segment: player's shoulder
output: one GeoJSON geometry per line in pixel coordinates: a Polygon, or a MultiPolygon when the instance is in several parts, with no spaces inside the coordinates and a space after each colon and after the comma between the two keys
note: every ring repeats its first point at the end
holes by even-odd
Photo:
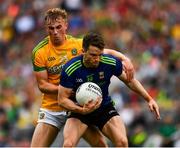
{"type": "Polygon", "coordinates": [[[46,47],[44,46],[47,46],[49,42],[49,37],[46,37],[38,43],[33,49],[32,53],[34,54],[38,51],[42,50],[46,47]]]}
{"type": "Polygon", "coordinates": [[[63,66],[68,67],[72,65],[74,65],[74,63],[80,63],[82,60],[82,55],[78,55],[80,56],[77,56],[68,61],[68,62],[63,66]]]}
{"type": "Polygon", "coordinates": [[[82,42],[82,38],[80,37],[75,37],[71,35],[67,34],[66,36],[67,40],[71,41],[82,42]]]}
{"type": "Polygon", "coordinates": [[[112,55],[108,54],[102,54],[102,57],[112,58],[116,59],[116,57],[112,55]]]}
{"type": "Polygon", "coordinates": [[[82,67],[82,55],[80,55],[78,56],[73,58],[66,63],[63,67],[64,71],[69,75],[70,75],[74,72],[81,67],[82,67]]]}
{"type": "Polygon", "coordinates": [[[102,54],[101,57],[101,63],[109,65],[113,65],[116,66],[116,62],[119,61],[115,56],[108,54],[102,54]]]}

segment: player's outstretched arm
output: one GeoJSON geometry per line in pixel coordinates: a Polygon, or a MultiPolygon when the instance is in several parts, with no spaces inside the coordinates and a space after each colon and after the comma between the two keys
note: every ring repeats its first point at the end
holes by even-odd
{"type": "Polygon", "coordinates": [[[130,82],[128,81],[127,80],[126,74],[123,72],[119,78],[121,80],[132,90],[137,93],[141,96],[147,101],[151,112],[153,112],[154,111],[156,115],[156,117],[159,121],[160,118],[160,115],[159,108],[156,102],[148,93],[145,89],[137,79],[133,78],[130,82]]]}
{"type": "Polygon", "coordinates": [[[117,51],[110,49],[104,49],[104,53],[107,54],[113,55],[114,56],[121,60],[123,65],[123,69],[125,72],[127,76],[127,80],[130,81],[132,78],[133,80],[134,74],[134,67],[130,59],[121,53],[117,51]]]}

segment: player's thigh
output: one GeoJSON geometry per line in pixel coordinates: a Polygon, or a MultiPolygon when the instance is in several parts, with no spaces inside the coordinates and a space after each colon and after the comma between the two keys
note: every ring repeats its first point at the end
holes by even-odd
{"type": "Polygon", "coordinates": [[[55,139],[59,131],[64,125],[66,121],[66,117],[67,117],[65,112],[64,111],[56,112],[51,111],[44,109],[41,108],[39,112],[38,119],[38,123],[35,129],[32,140],[31,145],[32,146],[42,146],[49,147],[55,139]]]}
{"type": "Polygon", "coordinates": [[[88,126],[88,127],[87,129],[83,135],[83,137],[91,146],[96,147],[106,147],[108,146],[105,139],[103,135],[100,131],[99,129],[94,126],[88,126]]]}
{"type": "Polygon", "coordinates": [[[80,138],[86,130],[87,129],[87,125],[81,122],[79,119],[75,118],[68,118],[64,127],[64,133],[63,131],[64,139],[64,146],[70,145],[75,146],[78,142],[80,138]]]}
{"type": "Polygon", "coordinates": [[[56,137],[59,131],[60,130],[56,127],[52,125],[45,123],[38,123],[36,127],[32,138],[31,147],[49,147],[52,143],[56,137]]]}
{"type": "Polygon", "coordinates": [[[114,144],[119,143],[119,141],[124,142],[122,143],[127,143],[127,138],[126,131],[124,123],[121,118],[120,116],[116,115],[117,116],[113,116],[104,126],[102,130],[103,134],[109,138],[114,144]]]}

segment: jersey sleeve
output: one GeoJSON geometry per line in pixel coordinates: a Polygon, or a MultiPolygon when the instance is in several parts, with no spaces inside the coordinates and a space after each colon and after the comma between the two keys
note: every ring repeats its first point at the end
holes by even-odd
{"type": "Polygon", "coordinates": [[[33,65],[34,72],[35,71],[42,71],[46,69],[45,61],[44,56],[39,52],[35,52],[37,53],[33,53],[32,61],[33,65]]]}
{"type": "Polygon", "coordinates": [[[69,76],[66,72],[67,67],[65,64],[62,69],[62,70],[60,78],[60,85],[62,85],[63,87],[70,88],[74,88],[72,87],[76,84],[75,83],[73,75],[71,75],[69,76]]]}
{"type": "Polygon", "coordinates": [[[116,60],[116,64],[114,72],[114,75],[118,77],[119,76],[122,74],[123,68],[122,63],[119,59],[115,58],[116,60]]]}
{"type": "Polygon", "coordinates": [[[47,55],[45,52],[45,47],[49,42],[49,40],[47,36],[46,38],[45,38],[36,46],[35,47],[32,52],[32,62],[34,71],[41,71],[46,69],[46,61],[45,59],[47,55]]]}

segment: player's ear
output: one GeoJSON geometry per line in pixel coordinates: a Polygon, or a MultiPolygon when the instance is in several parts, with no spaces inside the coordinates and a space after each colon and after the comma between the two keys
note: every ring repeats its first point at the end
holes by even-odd
{"type": "Polygon", "coordinates": [[[65,21],[66,30],[67,30],[69,26],[67,21],[66,23],[65,21]]]}

